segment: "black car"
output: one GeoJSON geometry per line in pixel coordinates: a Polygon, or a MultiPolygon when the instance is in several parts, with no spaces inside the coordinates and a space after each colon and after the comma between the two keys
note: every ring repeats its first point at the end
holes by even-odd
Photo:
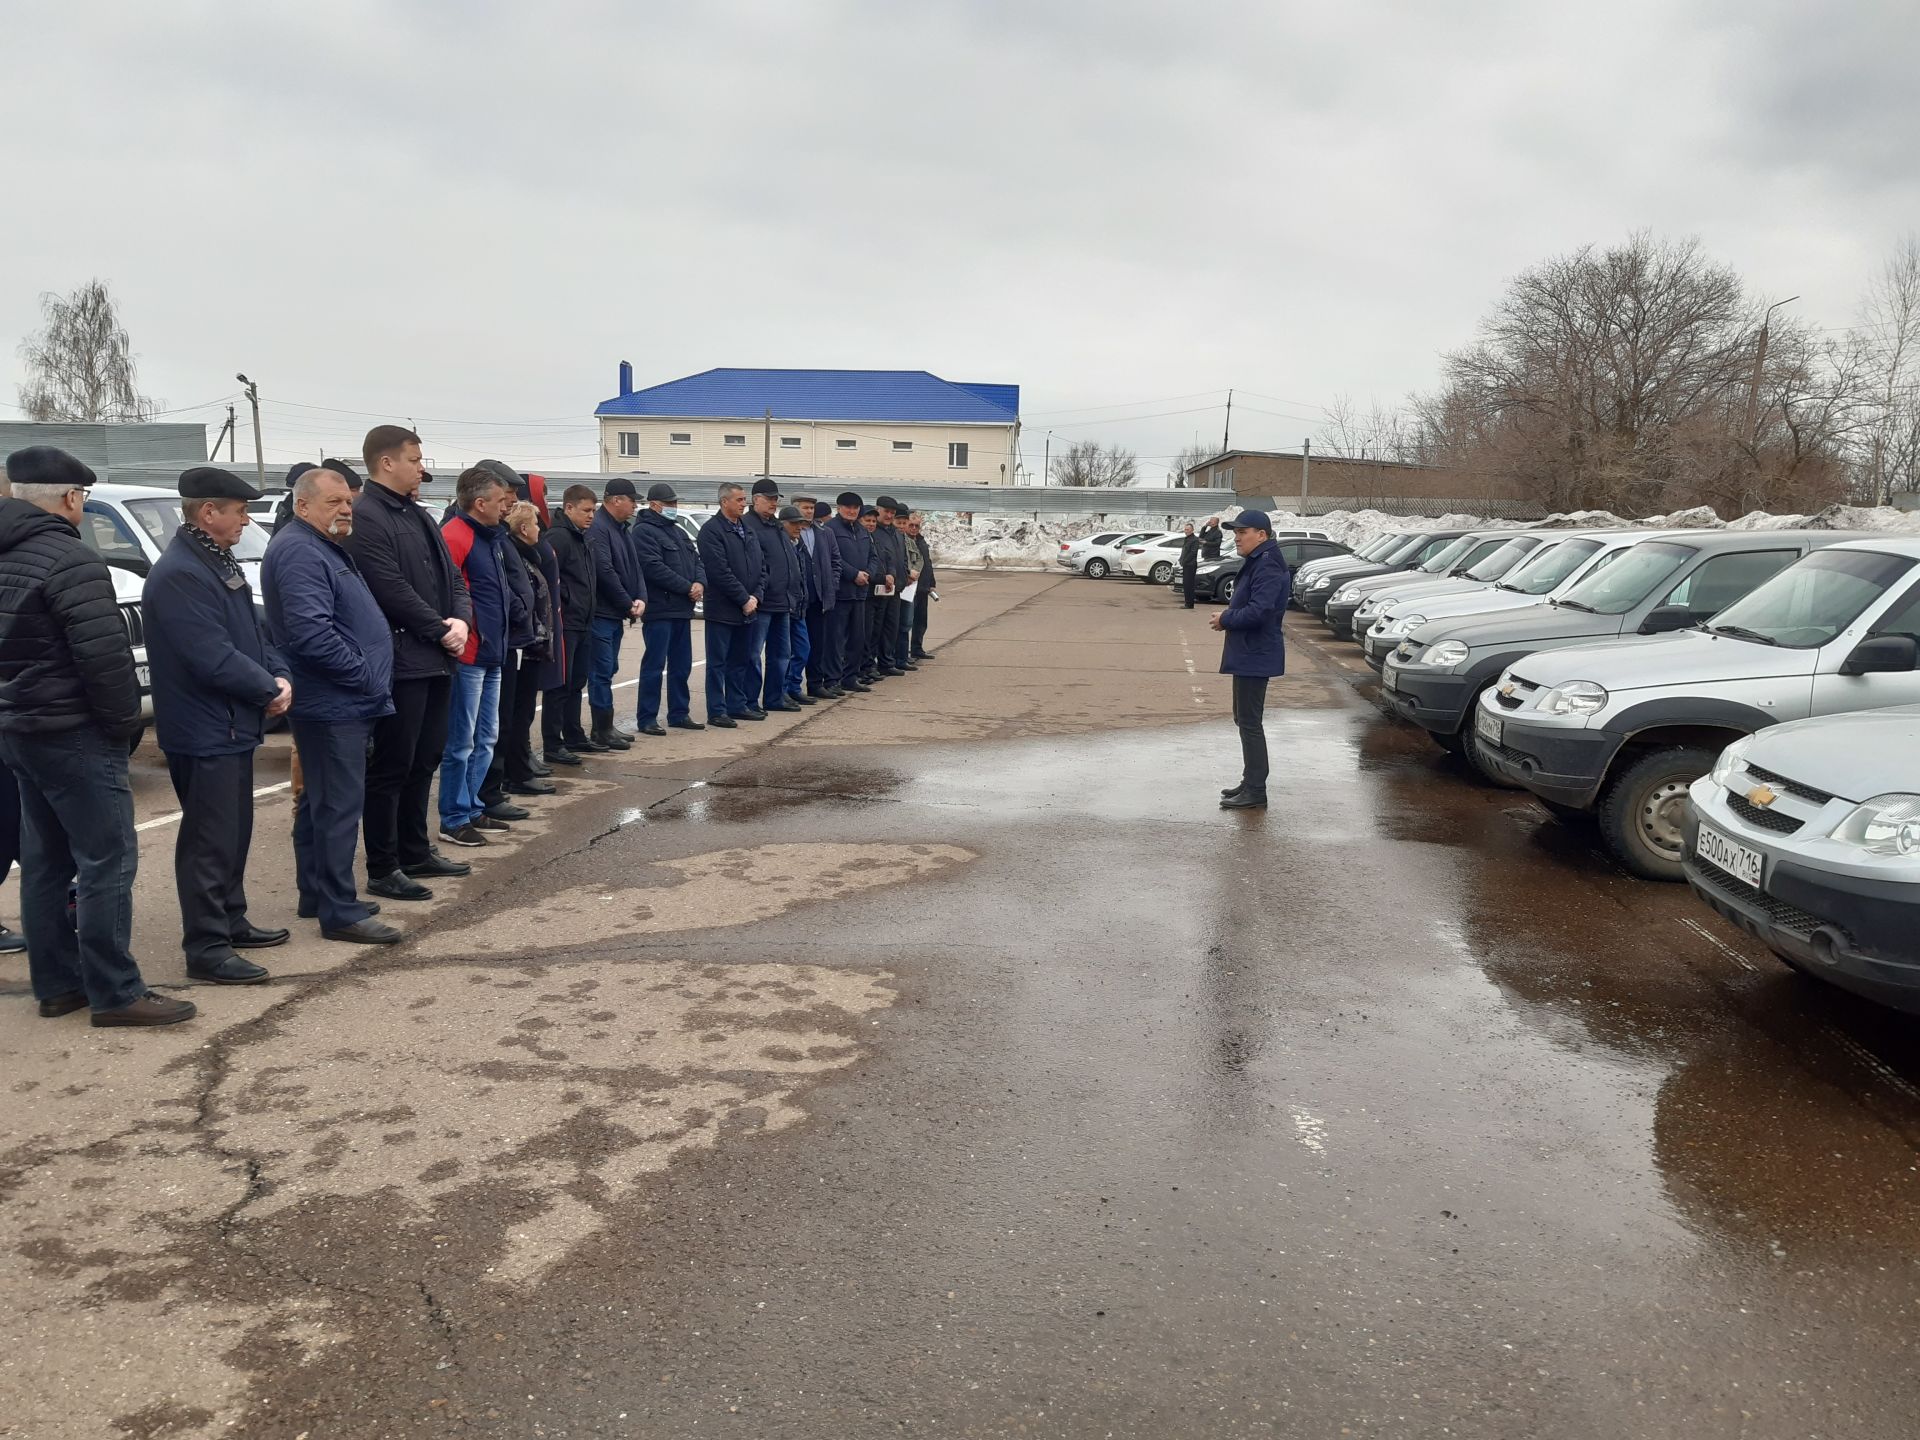
{"type": "MultiPolygon", "coordinates": [[[[1243,558],[1234,553],[1214,562],[1202,562],[1195,574],[1195,600],[1226,602],[1230,600],[1237,576],[1244,563],[1243,558]]],[[[1277,543],[1290,571],[1309,561],[1352,553],[1348,546],[1335,541],[1319,538],[1282,538],[1277,543]]],[[[1180,595],[1184,592],[1182,580],[1177,570],[1168,587],[1171,594],[1180,595]]]]}

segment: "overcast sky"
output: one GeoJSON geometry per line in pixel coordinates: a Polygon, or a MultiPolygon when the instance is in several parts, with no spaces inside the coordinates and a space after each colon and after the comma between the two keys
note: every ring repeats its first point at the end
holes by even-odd
{"type": "Polygon", "coordinates": [[[39,293],[105,278],[120,299],[148,392],[216,423],[242,369],[261,384],[271,462],[352,450],[374,419],[414,416],[440,464],[491,454],[552,469],[595,468],[593,412],[629,358],[642,385],[725,365],[924,368],[948,378],[1021,384],[1029,464],[1038,469],[1044,433],[1127,444],[1151,473],[1193,438],[1219,439],[1225,389],[1236,386],[1235,444],[1294,449],[1335,395],[1390,401],[1435,382],[1439,352],[1464,341],[1507,277],[1546,256],[1642,228],[1699,238],[1769,300],[1799,293],[1795,311],[1818,326],[1846,327],[1868,276],[1897,235],[1920,224],[1919,5],[1736,0],[1155,3],[566,3],[8,3],[0,24],[10,61],[0,82],[0,402],[11,402],[39,293]]]}

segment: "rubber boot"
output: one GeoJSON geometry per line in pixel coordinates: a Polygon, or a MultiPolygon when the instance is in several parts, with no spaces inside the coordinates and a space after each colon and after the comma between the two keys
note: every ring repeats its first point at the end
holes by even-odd
{"type": "Polygon", "coordinates": [[[591,712],[592,727],[591,740],[607,749],[623,751],[630,749],[631,740],[619,732],[614,724],[614,712],[595,709],[591,712]]]}

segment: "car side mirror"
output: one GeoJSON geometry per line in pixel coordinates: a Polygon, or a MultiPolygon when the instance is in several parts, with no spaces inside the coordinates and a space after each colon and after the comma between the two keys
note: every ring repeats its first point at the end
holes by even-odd
{"type": "Polygon", "coordinates": [[[1643,635],[1670,633],[1689,628],[1698,623],[1690,607],[1678,604],[1660,606],[1648,613],[1637,632],[1643,635]]]}
{"type": "Polygon", "coordinates": [[[150,574],[152,566],[150,561],[143,557],[127,556],[107,556],[102,558],[108,566],[125,570],[144,578],[150,574]]]}
{"type": "Polygon", "coordinates": [[[1853,676],[1873,673],[1893,673],[1910,672],[1920,666],[1920,647],[1912,637],[1901,635],[1882,635],[1868,638],[1855,647],[1840,666],[1839,674],[1853,676]]]}

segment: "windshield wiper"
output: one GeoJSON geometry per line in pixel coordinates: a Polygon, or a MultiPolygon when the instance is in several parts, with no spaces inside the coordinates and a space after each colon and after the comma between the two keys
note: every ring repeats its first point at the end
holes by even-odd
{"type": "Polygon", "coordinates": [[[1725,635],[1771,646],[1778,646],[1778,640],[1749,628],[1736,625],[1709,625],[1704,628],[1711,633],[1725,635]]]}
{"type": "Polygon", "coordinates": [[[1562,599],[1554,602],[1559,605],[1588,613],[1599,613],[1594,607],[1568,599],[1562,599]]]}

